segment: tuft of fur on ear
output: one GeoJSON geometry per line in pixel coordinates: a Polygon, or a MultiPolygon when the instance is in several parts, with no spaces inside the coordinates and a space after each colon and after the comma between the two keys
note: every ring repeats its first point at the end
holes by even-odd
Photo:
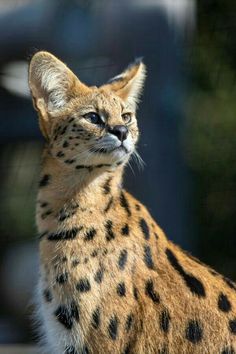
{"type": "Polygon", "coordinates": [[[39,111],[40,127],[45,137],[48,137],[50,129],[50,115],[55,111],[63,109],[68,102],[74,97],[79,94],[83,94],[89,90],[87,86],[80,82],[79,80],[66,65],[50,53],[43,51],[39,51],[32,58],[29,67],[29,84],[35,108],[39,111]]]}
{"type": "Polygon", "coordinates": [[[146,75],[146,67],[142,61],[142,59],[137,59],[134,63],[130,64],[127,69],[123,71],[120,75],[116,76],[109,81],[104,87],[108,88],[114,92],[125,101],[131,105],[135,109],[139,100],[143,88],[146,75]]]}

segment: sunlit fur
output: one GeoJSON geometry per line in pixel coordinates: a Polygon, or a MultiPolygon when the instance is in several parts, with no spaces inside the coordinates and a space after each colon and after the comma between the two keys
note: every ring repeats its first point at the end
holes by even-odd
{"type": "MultiPolygon", "coordinates": [[[[129,132],[127,139],[123,143],[125,150],[116,150],[121,144],[118,138],[107,131],[105,127],[98,126],[90,122],[83,117],[86,113],[93,112],[98,112],[107,124],[112,125],[121,125],[125,123],[122,120],[122,113],[130,110],[121,99],[113,94],[107,89],[100,90],[95,88],[93,92],[72,101],[68,106],[66,112],[61,112],[52,116],[52,138],[50,141],[50,151],[56,159],[58,152],[63,150],[63,145],[66,140],[71,144],[72,148],[68,150],[67,159],[76,159],[77,164],[91,165],[100,164],[109,164],[114,165],[118,162],[126,162],[129,157],[133,152],[138,138],[138,134],[137,123],[134,110],[132,113],[133,116],[132,121],[128,126],[129,132]],[[53,138],[56,134],[56,130],[58,126],[67,127],[65,134],[54,141],[53,138]],[[71,118],[75,119],[69,124],[71,118]]],[[[58,158],[58,160],[63,162],[63,159],[58,158]]]]}
{"type": "MultiPolygon", "coordinates": [[[[145,78],[145,66],[138,60],[122,73],[100,88],[86,86],[60,61],[49,53],[39,52],[31,60],[29,71],[29,82],[34,104],[39,114],[39,124],[46,141],[42,162],[36,210],[36,220],[39,238],[40,270],[36,300],[37,305],[36,318],[40,325],[38,332],[41,338],[41,352],[48,354],[236,354],[236,285],[186,253],[169,241],[143,205],[122,188],[122,178],[124,167],[131,155],[141,161],[135,150],[138,136],[136,109],[145,78]],[[125,149],[113,150],[122,143],[108,128],[116,125],[126,125],[129,133],[123,142],[125,149]],[[96,111],[104,123],[102,128],[88,120],[85,114],[96,111]],[[130,123],[123,122],[125,111],[132,114],[130,123]]],[[[150,180],[154,194],[156,181],[150,180]]]]}

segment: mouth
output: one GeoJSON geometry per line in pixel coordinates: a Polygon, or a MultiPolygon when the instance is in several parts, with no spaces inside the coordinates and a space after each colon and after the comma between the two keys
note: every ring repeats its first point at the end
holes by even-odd
{"type": "Polygon", "coordinates": [[[117,151],[122,151],[126,153],[126,154],[129,153],[129,152],[126,147],[122,144],[121,145],[117,147],[110,149],[112,148],[107,149],[109,148],[93,148],[89,150],[94,153],[107,154],[117,151]]]}

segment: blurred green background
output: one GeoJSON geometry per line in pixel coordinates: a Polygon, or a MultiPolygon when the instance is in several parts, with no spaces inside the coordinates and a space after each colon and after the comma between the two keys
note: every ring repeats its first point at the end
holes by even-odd
{"type": "Polygon", "coordinates": [[[221,272],[228,275],[236,280],[236,240],[235,236],[236,226],[236,21],[236,3],[232,1],[198,1],[197,30],[189,50],[188,65],[190,71],[189,82],[191,86],[189,90],[186,105],[185,129],[183,135],[184,144],[183,149],[187,163],[193,173],[195,206],[199,245],[199,256],[207,262],[211,264],[221,272]]]}
{"type": "Polygon", "coordinates": [[[0,343],[28,342],[34,339],[30,317],[33,309],[33,294],[37,278],[38,256],[34,215],[41,154],[43,143],[27,88],[27,59],[38,49],[49,50],[66,62],[87,84],[100,84],[117,74],[136,57],[143,56],[148,68],[148,77],[142,103],[138,114],[141,133],[139,151],[146,164],[145,170],[140,171],[134,166],[135,175],[128,169],[125,178],[125,186],[147,206],[155,218],[171,239],[225,275],[236,280],[236,74],[236,5],[235,1],[187,0],[177,0],[172,2],[165,0],[139,0],[127,2],[103,1],[62,0],[42,1],[38,0],[6,1],[0,1],[0,100],[1,118],[0,130],[1,144],[0,159],[1,173],[0,196],[1,230],[0,247],[0,343]]]}

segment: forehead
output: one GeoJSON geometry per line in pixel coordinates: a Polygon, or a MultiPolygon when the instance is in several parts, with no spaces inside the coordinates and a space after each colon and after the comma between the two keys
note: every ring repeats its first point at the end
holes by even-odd
{"type": "Polygon", "coordinates": [[[85,96],[78,98],[77,102],[78,106],[81,106],[81,108],[86,108],[86,106],[93,108],[97,111],[106,111],[110,112],[115,111],[123,111],[126,107],[126,106],[122,99],[120,98],[111,91],[109,90],[101,89],[95,88],[97,89],[93,89],[90,93],[85,96]]]}

